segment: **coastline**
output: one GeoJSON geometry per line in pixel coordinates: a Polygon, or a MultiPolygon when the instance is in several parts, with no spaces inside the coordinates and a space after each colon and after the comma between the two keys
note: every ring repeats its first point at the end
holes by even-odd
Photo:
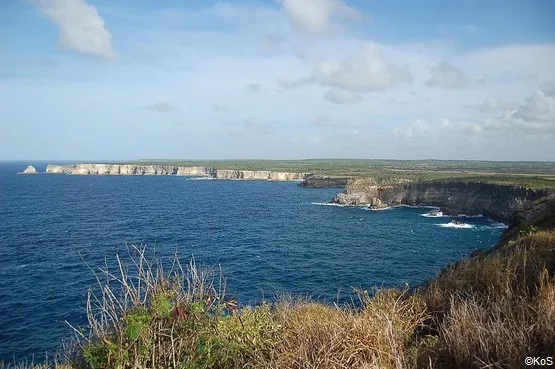
{"type": "Polygon", "coordinates": [[[439,208],[444,214],[455,216],[462,214],[469,216],[481,214],[495,221],[510,225],[517,221],[519,217],[525,219],[528,215],[520,213],[536,201],[555,195],[555,190],[551,188],[528,188],[517,185],[497,184],[469,181],[456,180],[428,181],[402,183],[383,185],[377,185],[369,179],[352,179],[345,187],[344,191],[336,195],[330,202],[345,205],[363,205],[377,209],[398,205],[409,206],[427,206],[439,208]]]}
{"type": "MultiPolygon", "coordinates": [[[[360,291],[364,303],[360,310],[351,310],[314,301],[286,302],[257,306],[243,306],[229,312],[227,323],[217,313],[222,306],[210,310],[204,306],[204,300],[192,300],[194,305],[177,305],[176,300],[170,300],[169,308],[160,312],[158,305],[143,305],[136,307],[148,312],[147,321],[141,328],[145,335],[158,335],[165,338],[164,331],[156,331],[155,327],[163,326],[180,308],[189,313],[200,306],[215,317],[209,325],[217,328],[206,337],[232,346],[244,343],[244,338],[253,332],[258,337],[272,337],[276,340],[260,346],[249,346],[249,352],[262,352],[261,356],[251,360],[251,356],[238,353],[236,359],[242,363],[254,363],[263,360],[266,354],[293,352],[290,357],[295,357],[294,347],[287,346],[287,342],[299,342],[304,341],[319,342],[319,336],[313,336],[313,324],[325,324],[314,329],[324,336],[340,337],[333,345],[344,344],[353,350],[353,358],[360,361],[378,351],[387,353],[386,357],[413,357],[429,359],[436,363],[449,363],[439,367],[474,367],[463,356],[463,342],[471,342],[472,337],[459,334],[450,336],[445,332],[457,328],[456,324],[476,327],[476,331],[482,332],[479,327],[490,327],[498,321],[467,321],[465,316],[457,316],[457,309],[467,308],[487,312],[490,307],[473,298],[487,296],[486,302],[499,309],[513,309],[512,297],[526,299],[526,303],[533,308],[524,312],[513,310],[502,311],[507,317],[495,329],[509,326],[510,334],[516,330],[512,324],[523,324],[523,331],[538,330],[530,337],[543,337],[538,325],[525,326],[521,321],[511,318],[512,314],[527,314],[526,319],[533,321],[544,318],[541,308],[545,302],[541,296],[527,292],[526,286],[541,286],[540,271],[553,260],[552,254],[555,199],[553,195],[535,199],[531,194],[509,213],[515,221],[502,235],[497,246],[477,250],[468,257],[444,266],[439,274],[428,282],[415,285],[410,290],[400,285],[398,289],[381,289],[370,294],[360,291]],[[383,333],[383,338],[387,340],[389,331],[381,331],[384,316],[397,323],[390,328],[395,335],[405,332],[408,338],[398,342],[401,351],[389,351],[388,346],[376,346],[364,352],[365,347],[373,344],[364,332],[383,333]],[[378,328],[368,328],[353,335],[333,336],[336,332],[325,323],[330,323],[343,332],[353,332],[352,325],[378,328]],[[524,280],[525,275],[527,282],[512,288],[507,295],[503,295],[506,287],[524,280]],[[527,271],[515,279],[514,270],[520,272],[524,267],[527,271]],[[408,310],[394,310],[400,306],[409,302],[408,310]],[[267,326],[275,327],[275,331],[269,333],[264,330],[267,326]],[[233,334],[221,336],[221,332],[229,332],[232,323],[233,334]],[[521,253],[525,255],[524,264],[518,264],[521,253]],[[423,315],[404,314],[412,309],[423,315]],[[254,323],[266,318],[262,327],[254,323]],[[298,330],[291,326],[292,322],[299,322],[298,330]],[[298,318],[291,318],[300,312],[305,312],[298,318]],[[382,299],[391,294],[392,300],[382,299]],[[406,325],[406,331],[400,330],[406,325]],[[461,342],[455,341],[461,336],[461,342]],[[409,322],[416,322],[413,327],[409,322]]],[[[388,184],[384,193],[380,192],[382,205],[373,210],[386,210],[388,206],[420,209],[439,208],[426,204],[430,199],[447,203],[453,200],[452,186],[466,186],[467,191],[456,191],[458,197],[478,199],[473,194],[473,186],[458,180],[456,185],[437,182],[425,182],[417,184],[388,184]],[[404,198],[399,205],[385,204],[387,193],[404,198]],[[410,205],[406,203],[415,199],[422,205],[410,205]],[[434,196],[429,197],[431,188],[434,196]]],[[[116,343],[124,350],[148,344],[139,337],[117,342],[118,337],[124,337],[130,324],[136,316],[133,312],[122,311],[117,321],[123,332],[121,336],[101,335],[82,346],[85,350],[73,353],[78,360],[93,351],[101,353],[106,348],[104,338],[116,343]]],[[[477,337],[478,342],[487,342],[490,347],[496,347],[499,340],[509,345],[515,345],[510,339],[490,328],[491,338],[477,337]]],[[[371,186],[367,192],[361,191],[360,184],[344,189],[346,194],[368,199],[375,189],[371,186]]],[[[538,341],[531,338],[529,346],[541,355],[540,348],[552,341],[538,341]]],[[[193,329],[178,337],[191,337],[191,345],[196,345],[199,331],[193,329]]],[[[494,362],[500,357],[487,357],[488,353],[475,350],[476,356],[485,362],[494,362]]],[[[350,204],[328,203],[322,205],[339,206],[368,207],[368,203],[361,201],[359,205],[350,204]]],[[[512,193],[503,186],[494,186],[490,188],[507,197],[512,193]]],[[[195,356],[182,352],[184,360],[195,360],[195,356]]],[[[226,351],[216,352],[216,359],[223,357],[226,351]]],[[[385,358],[380,367],[391,367],[385,358]]],[[[279,367],[294,367],[281,362],[279,367]]],[[[122,358],[127,365],[132,360],[122,358]]],[[[99,353],[96,359],[105,360],[99,353]]],[[[168,342],[165,348],[170,349],[172,345],[168,342]]],[[[141,355],[135,360],[144,360],[141,355]]],[[[326,192],[330,197],[334,191],[326,192]]],[[[68,364],[68,368],[79,368],[68,364]]],[[[209,176],[201,179],[214,179],[209,176]]]]}
{"type": "Polygon", "coordinates": [[[123,164],[82,164],[54,165],[48,164],[44,173],[57,174],[82,175],[164,175],[187,176],[203,176],[208,178],[219,179],[256,180],[291,181],[302,181],[308,174],[306,173],[270,171],[262,170],[240,170],[224,169],[212,167],[178,166],[168,165],[155,165],[149,164],[145,165],[123,164]]]}

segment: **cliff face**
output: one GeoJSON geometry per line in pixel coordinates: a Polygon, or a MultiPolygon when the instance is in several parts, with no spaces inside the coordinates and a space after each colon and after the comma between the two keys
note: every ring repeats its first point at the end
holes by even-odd
{"type": "Polygon", "coordinates": [[[183,167],[159,165],[148,165],[104,164],[74,164],[70,165],[47,165],[46,169],[46,173],[61,173],[79,175],[213,175],[214,168],[198,167],[183,167]]]}
{"type": "Polygon", "coordinates": [[[286,181],[295,180],[301,180],[305,177],[303,173],[284,172],[260,171],[238,170],[216,169],[214,177],[218,179],[247,179],[270,180],[286,181]]]}
{"type": "Polygon", "coordinates": [[[349,180],[349,178],[329,177],[310,176],[304,179],[300,185],[301,187],[322,188],[327,187],[329,188],[334,187],[341,188],[345,187],[349,180]]]}
{"type": "Polygon", "coordinates": [[[278,180],[282,181],[289,180],[302,180],[306,174],[301,173],[262,171],[250,171],[219,169],[208,167],[189,167],[158,165],[138,165],[116,164],[72,164],[70,165],[47,165],[46,169],[46,173],[61,173],[77,175],[175,175],[188,176],[201,175],[208,176],[219,179],[248,179],[271,180],[278,180]]]}
{"type": "Polygon", "coordinates": [[[440,207],[446,214],[483,214],[495,220],[511,224],[514,215],[528,203],[553,193],[551,189],[529,189],[519,186],[501,185],[475,182],[451,181],[416,182],[382,186],[376,186],[364,180],[359,179],[349,181],[344,192],[335,196],[332,202],[336,203],[354,205],[369,204],[374,207],[380,207],[392,205],[433,206],[440,207]]]}

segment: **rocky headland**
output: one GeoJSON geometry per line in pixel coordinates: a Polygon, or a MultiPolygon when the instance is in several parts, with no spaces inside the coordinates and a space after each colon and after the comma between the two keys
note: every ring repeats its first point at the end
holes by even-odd
{"type": "Polygon", "coordinates": [[[553,189],[540,188],[534,189],[513,185],[507,185],[457,180],[410,182],[384,185],[377,185],[371,179],[352,179],[347,184],[344,191],[333,198],[332,203],[351,205],[367,205],[373,208],[380,208],[398,205],[421,206],[430,206],[439,207],[444,213],[453,215],[462,214],[473,215],[482,214],[494,220],[509,224],[513,223],[517,214],[522,214],[522,210],[527,208],[533,202],[555,193],[553,189]]]}
{"type": "Polygon", "coordinates": [[[162,165],[146,165],[124,164],[71,164],[69,165],[47,165],[46,169],[46,173],[59,173],[75,175],[166,175],[189,176],[204,176],[217,179],[240,179],[263,180],[290,181],[302,180],[308,174],[302,173],[286,172],[264,171],[241,170],[221,169],[210,167],[193,167],[162,165]]]}

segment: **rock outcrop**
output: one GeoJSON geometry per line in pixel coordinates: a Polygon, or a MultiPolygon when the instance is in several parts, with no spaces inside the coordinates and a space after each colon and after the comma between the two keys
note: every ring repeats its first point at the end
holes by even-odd
{"type": "Polygon", "coordinates": [[[337,188],[341,187],[342,188],[346,186],[350,178],[344,177],[331,177],[313,176],[309,176],[303,180],[303,181],[300,185],[301,187],[320,188],[333,188],[337,187],[337,188]]]}
{"type": "Polygon", "coordinates": [[[554,193],[553,189],[531,189],[519,186],[493,184],[489,183],[458,181],[427,181],[378,186],[367,180],[361,179],[353,179],[347,185],[344,192],[336,195],[331,202],[342,204],[353,205],[368,205],[372,207],[378,207],[400,205],[423,206],[439,206],[444,213],[456,215],[461,213],[470,215],[481,214],[505,223],[511,223],[514,219],[515,213],[524,208],[526,204],[554,193]]]}
{"type": "Polygon", "coordinates": [[[37,172],[35,167],[31,165],[30,165],[23,171],[19,173],[22,174],[36,174],[37,172]]]}
{"type": "Polygon", "coordinates": [[[218,179],[249,179],[266,180],[289,181],[301,180],[305,177],[303,173],[284,172],[262,171],[238,170],[216,169],[214,177],[218,179]]]}
{"type": "Polygon", "coordinates": [[[143,165],[121,164],[73,164],[69,165],[47,165],[46,169],[46,173],[62,173],[76,175],[168,175],[191,176],[206,176],[218,179],[246,179],[267,180],[286,181],[301,180],[305,177],[305,173],[262,171],[239,170],[219,169],[211,167],[189,167],[162,165],[143,165]]]}

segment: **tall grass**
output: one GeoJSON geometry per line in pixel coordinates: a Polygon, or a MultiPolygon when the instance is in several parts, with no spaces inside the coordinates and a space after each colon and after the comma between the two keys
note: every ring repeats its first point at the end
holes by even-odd
{"type": "Polygon", "coordinates": [[[258,306],[238,308],[237,302],[225,296],[223,278],[212,270],[199,270],[193,261],[184,269],[176,258],[169,271],[165,271],[161,261],[148,261],[143,249],[134,248],[130,264],[126,266],[118,256],[116,274],[105,269],[97,278],[99,285],[98,292],[90,291],[87,303],[89,334],[76,330],[79,339],[71,359],[74,367],[97,369],[104,368],[344,368],[360,367],[403,368],[412,365],[416,356],[410,349],[414,342],[414,331],[427,318],[423,299],[406,291],[390,290],[379,291],[371,298],[365,290],[360,292],[362,308],[330,306],[305,300],[283,298],[272,304],[264,303],[258,306]]]}
{"type": "Polygon", "coordinates": [[[553,277],[555,268],[555,231],[539,231],[521,235],[518,239],[507,242],[503,247],[478,258],[463,260],[446,269],[423,293],[428,303],[428,311],[434,316],[432,325],[435,329],[438,337],[438,365],[463,368],[497,368],[522,367],[525,356],[552,356],[555,352],[555,281],[553,277]]]}

